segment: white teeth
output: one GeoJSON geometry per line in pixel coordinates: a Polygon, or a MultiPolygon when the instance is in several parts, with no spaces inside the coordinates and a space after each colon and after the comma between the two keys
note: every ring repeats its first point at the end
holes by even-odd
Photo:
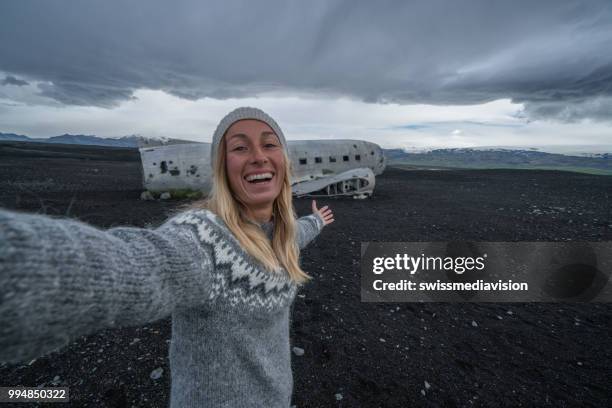
{"type": "Polygon", "coordinates": [[[264,173],[260,174],[256,174],[247,176],[246,179],[247,181],[251,181],[261,179],[270,179],[273,177],[272,173],[264,173]]]}

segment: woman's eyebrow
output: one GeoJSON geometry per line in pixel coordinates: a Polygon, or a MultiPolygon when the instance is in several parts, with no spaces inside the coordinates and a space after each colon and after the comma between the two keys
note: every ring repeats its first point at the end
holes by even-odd
{"type": "Polygon", "coordinates": [[[239,133],[237,133],[230,136],[229,135],[228,141],[233,140],[231,139],[238,138],[246,139],[248,138],[245,134],[239,133]]]}
{"type": "Polygon", "coordinates": [[[264,131],[261,135],[262,140],[268,141],[273,140],[280,143],[280,140],[277,135],[273,132],[268,131],[264,131]]]}
{"type": "MultiPolygon", "coordinates": [[[[237,138],[245,140],[249,140],[248,136],[242,133],[237,133],[228,137],[228,142],[230,142],[237,138]]],[[[261,137],[273,137],[277,138],[276,134],[273,132],[269,131],[265,131],[261,133],[261,137]]]]}

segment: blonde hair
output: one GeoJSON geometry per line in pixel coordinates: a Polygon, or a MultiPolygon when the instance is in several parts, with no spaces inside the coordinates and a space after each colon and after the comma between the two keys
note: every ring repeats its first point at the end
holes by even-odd
{"type": "Polygon", "coordinates": [[[299,262],[299,248],[296,241],[297,225],[295,212],[292,201],[292,194],[290,181],[291,175],[291,165],[284,145],[283,152],[285,170],[280,193],[273,203],[274,227],[272,243],[267,237],[262,229],[245,218],[245,210],[244,206],[233,193],[229,185],[226,167],[226,155],[225,136],[219,142],[213,170],[213,182],[211,192],[207,199],[193,203],[189,208],[208,209],[214,213],[222,219],[244,249],[248,253],[258,261],[271,273],[277,273],[279,267],[283,267],[295,283],[303,283],[312,278],[301,269],[299,262]]]}

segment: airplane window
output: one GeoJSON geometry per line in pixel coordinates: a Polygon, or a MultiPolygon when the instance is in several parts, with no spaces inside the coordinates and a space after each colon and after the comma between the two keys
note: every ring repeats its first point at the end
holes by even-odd
{"type": "Polygon", "coordinates": [[[302,165],[306,165],[307,163],[307,159],[305,158],[300,158],[299,160],[299,164],[302,165]]]}
{"type": "Polygon", "coordinates": [[[336,162],[336,158],[332,156],[329,157],[329,161],[330,163],[334,163],[336,162]]]}
{"type": "Polygon", "coordinates": [[[355,155],[355,159],[356,161],[360,161],[360,155],[358,154],[359,155],[355,155]]]}
{"type": "Polygon", "coordinates": [[[322,158],[320,157],[315,157],[315,163],[322,163],[322,158]]]}
{"type": "Polygon", "coordinates": [[[374,153],[375,152],[371,151],[371,155],[374,155],[374,153]]]}
{"type": "Polygon", "coordinates": [[[347,155],[343,156],[343,161],[349,161],[349,157],[350,156],[347,155]]]}

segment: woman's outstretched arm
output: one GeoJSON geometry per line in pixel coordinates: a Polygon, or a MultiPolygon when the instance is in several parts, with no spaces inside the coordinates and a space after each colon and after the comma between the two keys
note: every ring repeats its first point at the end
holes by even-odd
{"type": "Polygon", "coordinates": [[[331,224],[334,220],[332,211],[326,206],[318,209],[316,205],[316,201],[312,200],[312,206],[313,214],[298,219],[297,232],[297,241],[300,249],[304,248],[320,233],[324,226],[331,224]]]}
{"type": "Polygon", "coordinates": [[[105,231],[77,221],[0,210],[0,361],[17,362],[40,356],[65,345],[76,338],[105,328],[143,324],[169,316],[175,307],[195,305],[208,299],[210,254],[200,245],[193,229],[176,222],[177,216],[155,230],[129,227],[113,228],[105,231]]]}

